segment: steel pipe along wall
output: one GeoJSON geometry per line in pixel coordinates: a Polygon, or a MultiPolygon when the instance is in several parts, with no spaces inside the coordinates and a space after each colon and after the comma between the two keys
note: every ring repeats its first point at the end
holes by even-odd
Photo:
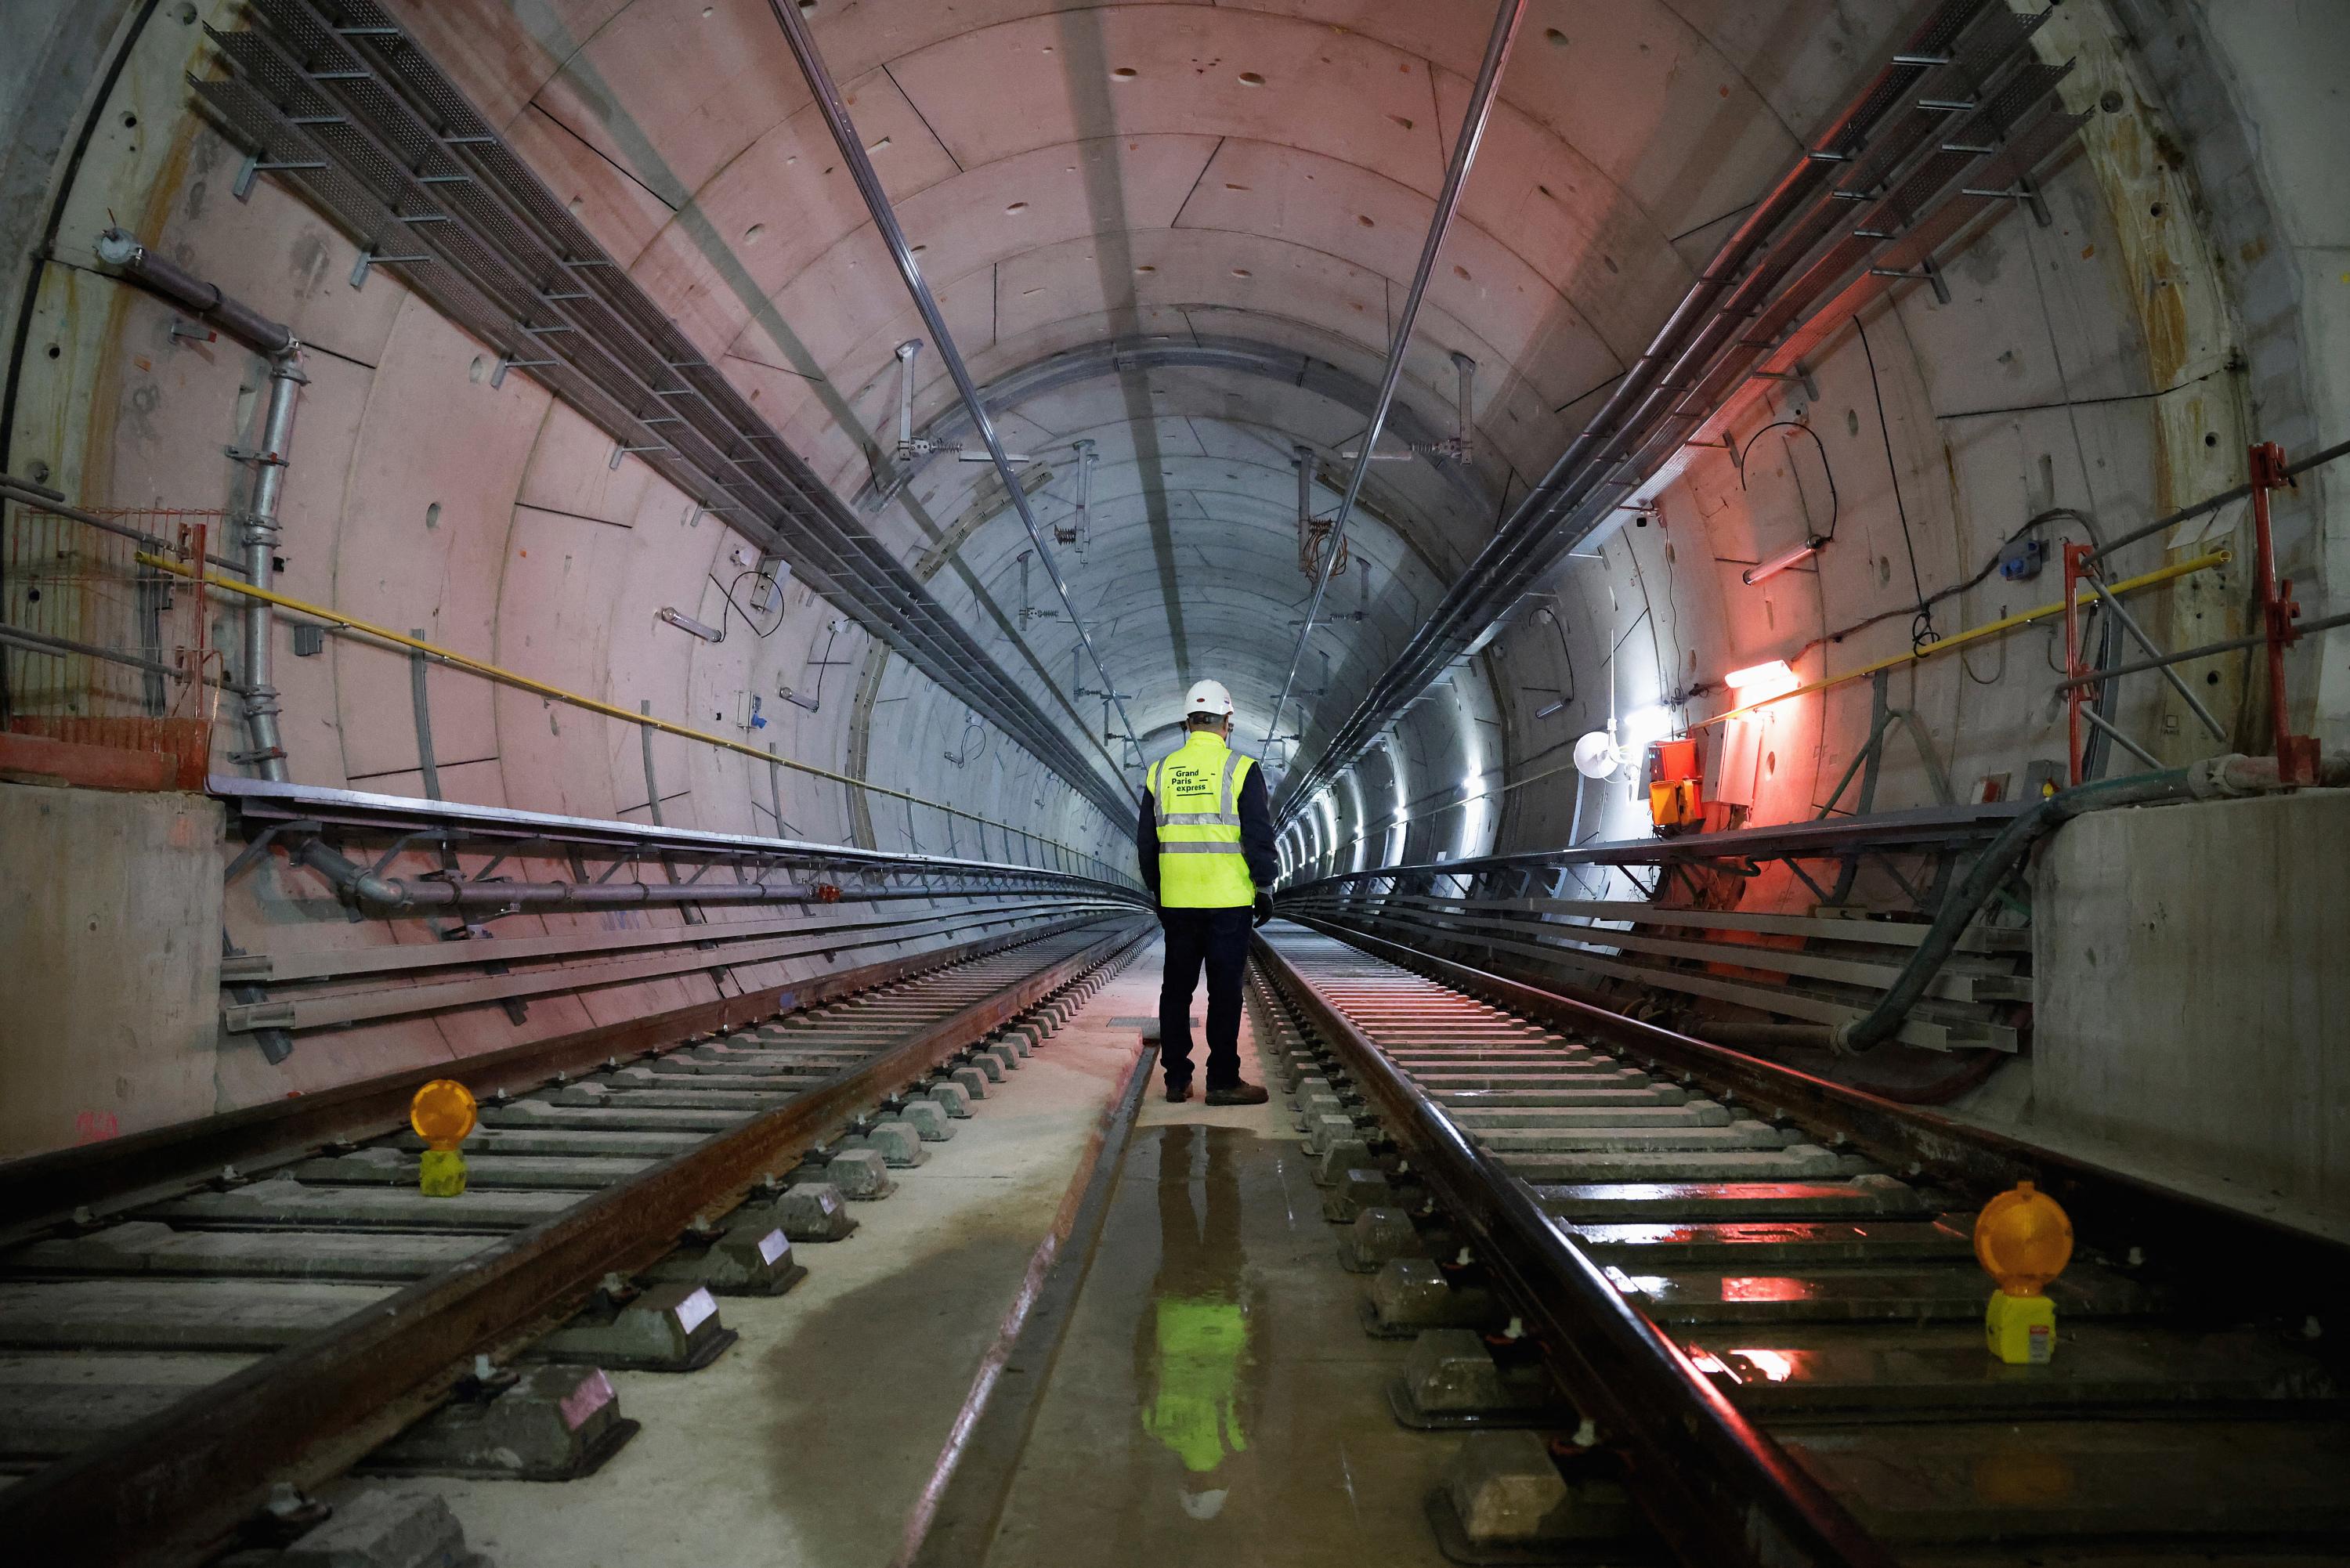
{"type": "MultiPolygon", "coordinates": [[[[897,0],[798,11],[1004,457],[993,462],[766,0],[577,4],[20,0],[0,22],[0,699],[10,724],[207,722],[213,773],[577,818],[1130,874],[1123,794],[1175,740],[1188,683],[1221,680],[1277,783],[1292,879],[1645,836],[1648,742],[1700,734],[1714,830],[1816,817],[1888,710],[1914,717],[1866,771],[1875,810],[2024,796],[2064,747],[2054,567],[2064,543],[2125,539],[2102,564],[2152,639],[2216,650],[2178,670],[2225,740],[2150,670],[2112,681],[2105,719],[2165,768],[2270,743],[2242,505],[2143,526],[2241,485],[2253,441],[2306,457],[2350,436],[2340,173],[2324,87],[2350,71],[2350,19],[2195,0],[2074,0],[2028,27],[1997,6],[1844,7],[1826,0],[1527,7],[1398,364],[1388,361],[1482,62],[1492,12],[1381,1],[950,8],[897,0]],[[265,146],[223,81],[282,119],[321,118],[271,51],[353,19],[395,27],[495,140],[440,147],[390,206],[355,140],[328,128],[265,146]],[[1907,97],[1868,101],[1925,16],[1950,15],[1960,58],[1993,26],[2011,46],[1983,88],[2030,84],[1985,151],[1948,152],[1907,97]],[[1816,285],[1728,379],[1679,358],[1675,312],[1762,275],[1816,285]],[[534,255],[575,224],[613,276],[523,275],[450,224],[495,237],[475,198],[521,183],[534,255]],[[158,562],[208,526],[202,680],[159,674],[198,654],[187,583],[153,564],[109,579],[78,540],[113,538],[44,503],[140,535],[158,562]],[[1904,227],[1825,195],[1898,144],[1943,171],[1904,227]],[[1555,526],[1502,533],[1566,455],[1607,448],[1555,526]],[[1755,214],[1816,225],[1733,278],[1707,273],[1755,214]],[[805,559],[743,520],[795,474],[805,559]],[[630,343],[555,345],[627,284],[630,343]],[[236,580],[393,637],[317,636],[318,617],[252,609],[236,580]],[[581,369],[599,356],[678,379],[622,396],[581,369]],[[1783,659],[1795,691],[1756,707],[1727,678],[1783,659]],[[1627,759],[1602,779],[1571,765],[1594,731],[1627,759]],[[1343,567],[1312,543],[1349,494],[1343,567]],[[2003,178],[2043,110],[2066,129],[2003,178]],[[1615,412],[1659,411],[1617,458],[1615,412]],[[1829,145],[1860,110],[1877,130],[1856,151],[1829,145]],[[911,364],[910,442],[899,446],[899,369],[911,364]],[[1462,625],[1435,618],[1491,576],[1462,625]]],[[[225,1105],[685,1000],[708,974],[534,1004],[366,1023],[270,1063],[192,1013],[173,1024],[174,1086],[130,1096],[151,1120],[199,1091],[225,1105]]],[[[2276,495],[2276,545],[2313,631],[2287,651],[2293,722],[2338,748],[2350,711],[2341,592],[2350,545],[2331,464],[2276,495]]],[[[276,844],[238,865],[205,929],[248,955],[399,942],[276,844]]],[[[485,875],[543,889],[580,880],[559,846],[490,852],[389,836],[337,851],[411,888],[485,875]]],[[[690,898],[675,909],[490,910],[485,929],[536,939],[704,918],[690,898]]],[[[1791,910],[1811,896],[1776,871],[1742,889],[1747,907],[1791,910]]],[[[225,815],[202,854],[226,871],[247,846],[225,815]]],[[[673,887],[656,859],[615,874],[673,887]]]]}

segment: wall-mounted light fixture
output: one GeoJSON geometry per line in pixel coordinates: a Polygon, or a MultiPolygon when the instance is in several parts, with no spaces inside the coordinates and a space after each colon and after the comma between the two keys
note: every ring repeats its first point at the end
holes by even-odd
{"type": "Polygon", "coordinates": [[[1817,553],[1826,542],[1825,536],[1809,536],[1799,545],[1745,569],[1742,574],[1742,581],[1749,586],[1754,586],[1795,566],[1817,553]]]}
{"type": "Polygon", "coordinates": [[[1739,702],[1748,705],[1768,701],[1794,689],[1801,681],[1786,659],[1772,659],[1756,665],[1731,671],[1723,678],[1725,685],[1737,694],[1739,702]]]}
{"type": "Polygon", "coordinates": [[[1631,710],[1620,716],[1617,727],[1621,744],[1627,752],[1670,734],[1676,727],[1676,721],[1670,710],[1661,704],[1651,704],[1631,710]]]}
{"type": "Polygon", "coordinates": [[[657,618],[706,642],[715,644],[723,641],[723,633],[683,614],[671,607],[664,607],[657,612],[657,618]]]}

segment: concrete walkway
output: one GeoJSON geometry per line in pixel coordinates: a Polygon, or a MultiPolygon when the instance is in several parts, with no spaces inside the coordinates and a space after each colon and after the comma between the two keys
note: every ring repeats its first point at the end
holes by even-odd
{"type": "MultiPolygon", "coordinates": [[[[1404,1431],[1388,1413],[1387,1389],[1401,1374],[1409,1345],[1367,1337],[1357,1316],[1366,1281],[1341,1270],[1302,1140],[1279,1096],[1263,1107],[1167,1106],[1154,1085],[1122,1168],[1097,1254],[1039,1408],[987,1568],[1065,1568],[1071,1563],[1285,1567],[1442,1563],[1422,1511],[1460,1439],[1404,1431]]],[[[1263,1082],[1253,1039],[1243,1029],[1243,1076],[1263,1082]]],[[[1135,971],[1155,985],[1156,967],[1135,971]]]]}
{"type": "MultiPolygon", "coordinates": [[[[623,1410],[645,1429],[596,1477],[561,1485],[420,1480],[449,1500],[473,1543],[504,1568],[884,1567],[1038,1241],[1051,1226],[1090,1133],[1133,1063],[1140,1019],[1155,1013],[1159,960],[1155,943],[1003,1084],[885,1200],[853,1205],[862,1228],[850,1241],[800,1249],[810,1277],[780,1299],[723,1298],[723,1315],[742,1340],[710,1369],[684,1376],[615,1374],[623,1410]]],[[[1361,1282],[1339,1270],[1299,1146],[1282,1108],[1166,1106],[1153,1076],[1096,1259],[1006,1511],[998,1563],[1438,1562],[1418,1511],[1452,1445],[1400,1432],[1386,1413],[1385,1392],[1405,1347],[1366,1339],[1353,1318],[1361,1282]],[[1249,1337],[1237,1435],[1247,1446],[1205,1472],[1193,1470],[1144,1425],[1158,1391],[1150,1358],[1154,1285],[1212,1255],[1245,1308],[1249,1337]],[[1162,1223],[1210,1189],[1222,1193],[1191,1237],[1188,1253],[1162,1243],[1162,1223]]],[[[1260,1081],[1253,1042],[1243,1035],[1244,1072],[1260,1081]]],[[[1163,1399],[1152,1425],[1173,1431],[1163,1399]]]]}

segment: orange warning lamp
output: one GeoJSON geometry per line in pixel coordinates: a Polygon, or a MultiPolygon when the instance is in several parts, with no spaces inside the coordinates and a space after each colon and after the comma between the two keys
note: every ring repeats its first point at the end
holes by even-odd
{"type": "Polygon", "coordinates": [[[1997,1283],[1986,1317],[1988,1344],[1993,1355],[2012,1365],[2043,1364],[2052,1358],[2054,1341],[2054,1305],[2042,1293],[2044,1286],[2061,1274],[2073,1251],[2073,1231],[2064,1208],[2026,1180],[1995,1197],[1980,1211],[1973,1232],[1973,1247],[1980,1263],[1997,1283]]]}
{"type": "Polygon", "coordinates": [[[1653,742],[1648,749],[1652,825],[1661,836],[1701,828],[1704,811],[1701,779],[1702,761],[1699,742],[1694,736],[1653,742]]]}
{"type": "Polygon", "coordinates": [[[466,1189],[466,1167],[459,1147],[478,1123],[475,1096],[461,1083],[446,1078],[432,1080],[421,1087],[412,1097],[409,1119],[412,1128],[427,1146],[421,1161],[420,1189],[427,1196],[455,1197],[466,1189]]]}

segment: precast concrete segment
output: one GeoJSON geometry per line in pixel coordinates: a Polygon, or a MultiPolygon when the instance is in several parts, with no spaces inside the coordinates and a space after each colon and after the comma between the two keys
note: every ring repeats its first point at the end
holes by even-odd
{"type": "MultiPolygon", "coordinates": [[[[624,1234],[630,1207],[678,1217],[600,1272],[604,1282],[579,1315],[536,1337],[535,1355],[597,1366],[689,1369],[707,1364],[734,1341],[712,1293],[735,1302],[786,1291],[805,1275],[791,1241],[847,1236],[842,1190],[868,1199],[886,1195],[883,1164],[911,1165],[951,1132],[948,1106],[921,1091],[1009,1017],[1053,1033],[1051,1004],[1139,938],[1130,926],[1055,926],[1026,943],[930,966],[859,997],[821,1000],[794,1020],[803,1026],[670,1042],[669,1049],[755,1059],[772,1074],[660,1074],[615,1057],[581,1075],[567,1069],[519,1095],[502,1089],[484,1100],[465,1192],[449,1199],[417,1190],[416,1139],[406,1132],[276,1161],[258,1181],[234,1170],[110,1223],[87,1219],[0,1260],[0,1403],[62,1384],[36,1353],[60,1352],[57,1366],[101,1345],[148,1356],[137,1385],[182,1387],[165,1406],[131,1395],[112,1402],[123,1424],[89,1423],[73,1457],[0,1495],[0,1511],[30,1540],[68,1528],[80,1500],[125,1495],[85,1478],[139,1467],[156,1427],[206,1428],[274,1382],[296,1399],[351,1400],[338,1424],[295,1455],[281,1418],[222,1459],[248,1490],[272,1476],[314,1481],[389,1431],[347,1380],[329,1395],[307,1393],[369,1365],[366,1351],[328,1352],[372,1333],[431,1331],[442,1297],[463,1334],[476,1334],[504,1308],[472,1303],[467,1282],[528,1263],[557,1236],[624,1234]],[[213,1391],[162,1372],[172,1361],[239,1353],[265,1358],[229,1369],[232,1385],[213,1391]],[[828,1180],[786,1187],[755,1180],[787,1171],[797,1158],[828,1180]],[[836,1027],[861,1010],[889,1022],[880,1037],[836,1027]],[[700,1191],[678,1186],[706,1168],[700,1191]]],[[[182,1486],[176,1508],[150,1507],[141,1533],[109,1552],[125,1562],[173,1560],[235,1521],[231,1497],[191,1497],[182,1486]]],[[[540,1445],[533,1473],[580,1468],[626,1438],[607,1420],[586,1446],[540,1445]]],[[[577,1295],[575,1286],[525,1309],[534,1321],[577,1295]]],[[[545,1421],[513,1405],[516,1431],[543,1432],[545,1421]]],[[[79,1528],[104,1535],[121,1523],[80,1515],[79,1528]]],[[[1001,1069],[1016,1056],[1005,1046],[979,1056],[1001,1069]]],[[[488,1345],[511,1353],[514,1330],[494,1331],[488,1345]]],[[[383,1401],[414,1398],[379,1383],[383,1401]]],[[[448,1452],[488,1451],[468,1438],[448,1452]]]]}
{"type": "Polygon", "coordinates": [[[962,696],[1113,816],[1127,799],[1069,742],[1068,734],[831,491],[692,339],[614,260],[420,47],[388,20],[367,35],[325,26],[307,7],[286,2],[255,7],[258,30],[219,36],[228,71],[196,83],[197,92],[255,147],[299,150],[271,166],[355,233],[400,232],[437,261],[411,275],[447,315],[546,387],[754,544],[790,556],[804,577],[865,623],[946,690],[962,696]],[[277,98],[293,79],[321,102],[349,91],[332,115],[289,115],[277,98]],[[394,150],[423,139],[443,172],[418,170],[394,150]]]}
{"type": "MultiPolygon", "coordinates": [[[[1814,1130],[1755,1111],[1774,1102],[1759,1074],[1709,1085],[1702,1069],[1670,1082],[1598,1035],[1576,1038],[1536,1014],[1509,1021],[1536,1043],[1462,1072],[1462,1060],[1486,1054],[1464,1028],[1457,1047],[1433,1044],[1430,1026],[1456,1014],[1482,1029],[1499,1008],[1342,942],[1277,926],[1266,940],[1293,987],[1267,1000],[1293,1013],[1292,1077],[1315,1134],[1335,1138],[1361,1114],[1342,1114],[1343,1096],[1392,1107],[1363,1079],[1364,1063],[1318,1044],[1316,1018],[1340,1018],[1399,1085],[1470,1143],[1711,1391],[1765,1428],[1887,1545],[2095,1537],[2116,1516],[2069,1485],[2040,1494],[1980,1485],[1986,1466],[2054,1464],[2069,1477],[2103,1474],[2126,1491],[2116,1455],[2161,1452],[2177,1489],[2134,1516],[2158,1536],[2220,1532],[2234,1542],[2292,1540],[2350,1524],[2343,1487],[2350,1433],[2330,1381],[2301,1346],[2196,1304],[2172,1325],[2170,1286],[2108,1255],[2083,1254],[2048,1288],[2064,1328],[2054,1361],[2024,1376],[1986,1356],[1980,1327],[1988,1284],[1971,1255],[1972,1196],[1892,1172],[1849,1148],[1834,1127],[1814,1130]],[[1961,1411],[1978,1426],[1936,1428],[1891,1468],[1860,1461],[1879,1425],[1961,1411]],[[2239,1461],[2238,1443],[2292,1456],[2268,1473],[2239,1461]],[[2214,1414],[2241,1415],[2246,1398],[2274,1415],[2225,1430],[2214,1414]],[[2315,1410],[2293,1393],[2290,1367],[2324,1391],[2315,1410]],[[2031,1461],[2002,1434],[2031,1433],[2031,1461]]],[[[1462,1239],[1438,1231],[1441,1219],[1389,1207],[1389,1171],[1346,1171],[1325,1201],[1347,1267],[1373,1273],[1364,1322],[1376,1334],[1493,1327],[1507,1308],[1480,1292],[1523,1283],[1487,1234],[1496,1268],[1446,1267],[1462,1239]]],[[[1561,1366],[1568,1395],[1607,1430],[1606,1398],[1571,1347],[1561,1366]]],[[[1438,1403],[1486,1377],[1474,1365],[1430,1373],[1438,1403]]],[[[1491,1501],[1466,1480],[1453,1501],[1470,1515],[1491,1501]]],[[[1505,1422],[1514,1398],[1496,1386],[1483,1418],[1505,1422]]],[[[1645,1444],[1628,1421],[1614,1440],[1645,1444]]]]}

